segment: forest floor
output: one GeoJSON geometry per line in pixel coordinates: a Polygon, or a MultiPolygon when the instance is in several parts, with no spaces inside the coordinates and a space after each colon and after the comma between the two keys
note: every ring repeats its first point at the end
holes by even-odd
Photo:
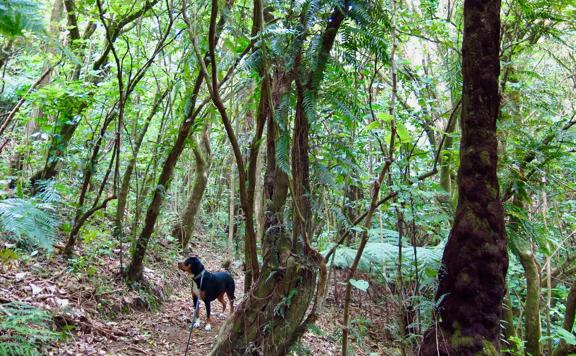
{"type": "MultiPolygon", "coordinates": [[[[189,277],[177,269],[175,256],[153,257],[145,271],[147,287],[143,289],[129,289],[118,275],[119,266],[118,257],[111,254],[85,258],[78,258],[66,264],[58,254],[49,259],[31,258],[27,262],[13,261],[11,265],[3,265],[0,271],[0,303],[19,301],[49,311],[53,316],[54,328],[66,332],[64,337],[42,345],[42,354],[51,355],[184,355],[192,314],[192,306],[189,277]]],[[[372,302],[373,293],[367,295],[356,295],[352,307],[352,340],[356,355],[394,355],[399,353],[390,341],[390,332],[386,325],[393,325],[390,306],[372,302]]],[[[339,280],[344,277],[344,273],[334,273],[324,310],[316,325],[308,331],[294,351],[294,355],[340,355],[343,288],[339,280]]],[[[212,331],[206,331],[202,328],[194,329],[191,339],[189,355],[206,355],[212,346],[224,321],[213,316],[212,331]]],[[[198,253],[209,271],[220,271],[225,256],[217,250],[204,249],[198,253]]],[[[236,306],[241,302],[243,295],[243,275],[238,263],[232,263],[231,272],[236,282],[236,306]]],[[[221,306],[216,301],[213,305],[213,314],[217,316],[221,311],[221,306]]],[[[201,305],[200,317],[203,327],[205,319],[205,308],[201,305]]],[[[380,294],[374,300],[384,300],[380,294]]]]}

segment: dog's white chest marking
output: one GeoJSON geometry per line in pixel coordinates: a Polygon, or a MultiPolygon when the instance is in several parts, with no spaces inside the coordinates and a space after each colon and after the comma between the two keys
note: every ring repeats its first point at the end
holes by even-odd
{"type": "Polygon", "coordinates": [[[199,297],[200,297],[200,291],[198,287],[197,283],[194,279],[192,285],[192,290],[195,295],[199,297]]]}

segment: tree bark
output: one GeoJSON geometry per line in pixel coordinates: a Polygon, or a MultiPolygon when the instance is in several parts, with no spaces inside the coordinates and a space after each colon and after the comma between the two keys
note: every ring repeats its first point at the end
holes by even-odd
{"type": "Polygon", "coordinates": [[[526,352],[533,356],[538,356],[542,355],[542,349],[540,341],[541,335],[540,306],[540,276],[539,272],[540,268],[532,251],[519,249],[518,254],[521,263],[523,267],[527,286],[525,308],[525,336],[526,344],[525,348],[526,352]]]}
{"type": "Polygon", "coordinates": [[[475,354],[498,355],[503,300],[506,290],[505,278],[508,265],[507,246],[504,225],[503,209],[499,194],[499,187],[497,175],[497,149],[496,120],[499,110],[498,78],[499,74],[500,0],[464,0],[464,33],[462,53],[463,89],[461,122],[462,134],[460,152],[459,197],[454,224],[444,251],[436,296],[441,321],[426,332],[419,355],[471,355],[475,354]]]}

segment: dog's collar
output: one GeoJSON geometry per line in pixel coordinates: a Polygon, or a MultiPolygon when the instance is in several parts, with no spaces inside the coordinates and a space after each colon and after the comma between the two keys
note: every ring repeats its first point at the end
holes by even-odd
{"type": "Polygon", "coordinates": [[[204,270],[198,275],[193,277],[194,280],[197,280],[202,278],[206,270],[204,270]]]}

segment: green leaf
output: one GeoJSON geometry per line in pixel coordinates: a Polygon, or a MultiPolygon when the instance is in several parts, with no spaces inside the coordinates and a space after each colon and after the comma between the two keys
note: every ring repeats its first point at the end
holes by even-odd
{"type": "Polygon", "coordinates": [[[393,118],[390,114],[384,112],[380,112],[376,114],[377,118],[385,122],[390,122],[394,119],[393,118]]]}
{"type": "Polygon", "coordinates": [[[364,127],[363,132],[369,132],[380,127],[381,126],[380,122],[376,121],[373,121],[364,127]]]}
{"type": "Polygon", "coordinates": [[[369,282],[365,280],[360,280],[350,279],[350,284],[356,288],[366,292],[369,286],[369,282]]]}
{"type": "Polygon", "coordinates": [[[397,125],[397,134],[399,138],[401,143],[406,143],[410,142],[410,134],[408,130],[402,123],[398,122],[397,125]]]}
{"type": "Polygon", "coordinates": [[[576,345],[576,336],[563,328],[559,328],[558,331],[558,336],[566,342],[567,344],[572,345],[576,345]]]}

